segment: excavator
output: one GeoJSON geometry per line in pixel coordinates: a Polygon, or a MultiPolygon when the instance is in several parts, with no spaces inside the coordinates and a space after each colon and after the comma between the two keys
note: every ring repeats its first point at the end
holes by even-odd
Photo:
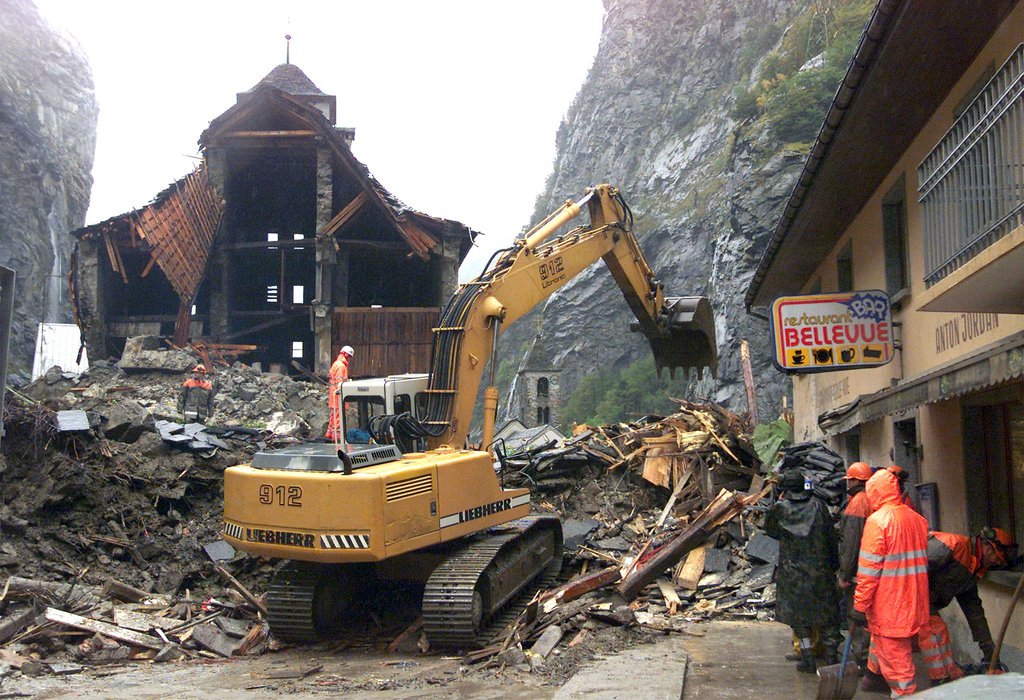
{"type": "Polygon", "coordinates": [[[606,184],[587,189],[579,201],[568,201],[490,261],[484,274],[458,288],[442,311],[434,334],[431,369],[424,407],[375,422],[375,440],[365,445],[302,444],[255,454],[250,464],[230,467],[224,472],[224,537],[231,545],[250,554],[287,560],[267,589],[268,620],[272,633],[286,641],[311,641],[336,635],[376,589],[391,579],[423,585],[422,614],[424,630],[432,647],[467,649],[485,644],[536,592],[554,583],[562,564],[562,530],[557,516],[530,515],[530,489],[505,487],[490,451],[499,394],[494,384],[496,346],[501,331],[601,258],[636,316],[632,329],[641,331],[650,343],[658,368],[717,372],[717,350],[711,306],[705,297],[665,297],[632,232],[632,213],[616,188],[606,184]],[[491,368],[484,394],[482,450],[466,448],[474,404],[487,364],[491,368]],[[587,208],[590,224],[559,232],[587,208]],[[403,452],[394,442],[423,448],[403,452]]]}

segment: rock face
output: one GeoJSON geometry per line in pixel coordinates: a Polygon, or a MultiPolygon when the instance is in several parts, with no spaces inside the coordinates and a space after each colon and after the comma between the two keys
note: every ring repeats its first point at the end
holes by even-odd
{"type": "MultiPolygon", "coordinates": [[[[591,185],[607,182],[619,186],[635,215],[634,231],[668,296],[708,295],[715,311],[720,360],[717,380],[693,382],[693,393],[745,413],[746,407],[738,349],[743,338],[751,345],[760,416],[777,416],[787,380],[770,366],[767,323],[746,314],[742,297],[803,163],[804,155],[774,142],[757,122],[739,123],[731,115],[736,87],[748,88],[758,58],[742,55],[761,28],[773,24],[782,28],[807,4],[798,0],[605,0],[606,15],[599,48],[593,67],[558,132],[556,161],[545,192],[538,198],[534,221],[591,185]]],[[[542,357],[526,357],[521,365],[562,367],[563,389],[567,397],[592,368],[624,368],[650,352],[646,341],[628,330],[631,315],[603,262],[597,264],[508,330],[502,342],[510,356],[526,348],[542,357]]]]}
{"type": "Polygon", "coordinates": [[[65,277],[73,241],[66,233],[84,224],[92,183],[91,177],[98,111],[90,68],[80,48],[48,25],[29,0],[0,0],[0,185],[0,264],[17,270],[16,291],[9,371],[15,383],[29,377],[38,322],[70,322],[70,308],[65,277]]]}

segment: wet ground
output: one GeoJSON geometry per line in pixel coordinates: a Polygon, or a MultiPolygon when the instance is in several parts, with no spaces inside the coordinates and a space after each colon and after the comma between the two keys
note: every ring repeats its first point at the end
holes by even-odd
{"type": "MultiPolygon", "coordinates": [[[[794,663],[783,658],[790,649],[790,629],[780,623],[719,621],[693,625],[685,635],[651,637],[651,642],[589,661],[564,685],[553,683],[544,676],[511,669],[460,668],[458,657],[389,654],[366,650],[329,651],[322,648],[296,648],[252,658],[222,661],[95,667],[75,675],[29,678],[16,674],[0,680],[0,698],[64,699],[93,698],[107,700],[177,698],[184,700],[263,700],[286,695],[297,700],[343,695],[347,698],[380,700],[462,698],[468,700],[503,698],[530,700],[567,700],[586,697],[592,700],[677,700],[749,698],[808,700],[817,697],[818,677],[796,672],[794,663]]],[[[884,698],[888,695],[857,692],[856,699],[884,698]]],[[[918,662],[920,690],[929,685],[918,662]]]]}

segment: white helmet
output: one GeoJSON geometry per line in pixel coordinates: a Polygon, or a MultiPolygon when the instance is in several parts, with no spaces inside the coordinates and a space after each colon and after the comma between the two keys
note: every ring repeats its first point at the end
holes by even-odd
{"type": "Polygon", "coordinates": [[[353,347],[346,345],[341,348],[340,352],[347,355],[347,356],[352,357],[354,354],[353,347]]]}

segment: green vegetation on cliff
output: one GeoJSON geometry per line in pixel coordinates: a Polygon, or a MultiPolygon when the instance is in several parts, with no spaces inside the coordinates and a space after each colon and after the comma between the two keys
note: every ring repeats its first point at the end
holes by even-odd
{"type": "Polygon", "coordinates": [[[774,49],[765,55],[763,51],[781,32],[776,26],[764,27],[751,36],[743,54],[746,63],[753,63],[757,56],[764,55],[758,66],[749,68],[757,71],[757,79],[752,89],[736,88],[733,116],[740,119],[752,119],[763,116],[772,135],[781,142],[806,142],[814,139],[857,46],[874,4],[873,0],[821,0],[810,2],[805,10],[795,18],[774,49]]]}
{"type": "Polygon", "coordinates": [[[661,380],[657,377],[653,357],[647,357],[622,370],[605,370],[588,374],[581,381],[564,406],[561,424],[566,429],[574,423],[605,424],[621,421],[631,421],[650,413],[669,414],[675,410],[675,405],[669,397],[688,397],[688,381],[679,372],[675,380],[669,379],[668,370],[664,371],[661,380]]]}

